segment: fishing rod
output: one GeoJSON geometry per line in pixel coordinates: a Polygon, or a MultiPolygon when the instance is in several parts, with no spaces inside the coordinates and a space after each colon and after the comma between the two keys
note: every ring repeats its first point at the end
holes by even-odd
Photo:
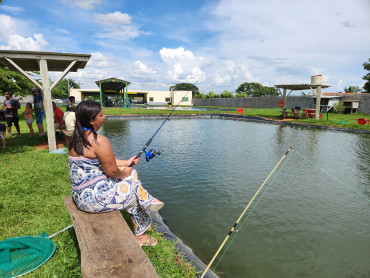
{"type": "Polygon", "coordinates": [[[214,261],[230,236],[233,232],[241,219],[252,203],[263,187],[280,164],[291,150],[292,148],[291,146],[275,166],[268,176],[259,188],[255,194],[242,213],[231,229],[228,234],[225,238],[221,245],[213,257],[211,261],[208,265],[200,278],[203,278],[206,273],[207,272],[214,261]]]}
{"type": "MultiPolygon", "coordinates": [[[[160,152],[155,152],[157,151],[153,150],[146,151],[146,149],[150,144],[155,136],[159,131],[172,114],[190,91],[188,91],[181,99],[171,112],[163,122],[161,125],[150,139],[146,142],[144,146],[140,151],[135,157],[134,159],[139,158],[144,152],[146,156],[146,161],[149,162],[154,156],[159,155],[160,155],[160,152]]],[[[132,167],[134,164],[133,160],[129,166],[130,167],[132,167]]]]}

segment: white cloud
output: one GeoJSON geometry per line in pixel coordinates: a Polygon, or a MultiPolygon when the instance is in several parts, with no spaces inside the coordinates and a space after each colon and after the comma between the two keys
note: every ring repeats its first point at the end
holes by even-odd
{"type": "Polygon", "coordinates": [[[9,16],[2,14],[0,14],[0,20],[1,24],[0,33],[0,40],[6,40],[10,34],[14,32],[14,29],[16,29],[16,25],[17,25],[15,20],[9,16]]]}
{"type": "Polygon", "coordinates": [[[243,65],[236,65],[233,61],[229,60],[225,60],[223,64],[223,67],[215,72],[213,75],[213,82],[218,85],[227,84],[238,82],[238,80],[245,80],[241,82],[239,83],[246,82],[254,80],[251,74],[247,68],[243,65]]]}
{"type": "Polygon", "coordinates": [[[144,32],[140,31],[138,26],[134,25],[121,25],[119,26],[105,27],[100,31],[96,34],[97,38],[105,39],[109,39],[119,41],[124,41],[128,40],[133,39],[140,36],[141,34],[145,34],[144,32]]]}
{"type": "Polygon", "coordinates": [[[94,14],[94,19],[93,17],[94,22],[104,25],[114,25],[119,24],[117,25],[126,24],[131,24],[131,16],[125,13],[122,13],[118,11],[113,12],[115,13],[101,14],[94,14]]]}
{"type": "Polygon", "coordinates": [[[42,34],[34,34],[34,38],[29,37],[27,38],[17,35],[10,35],[8,39],[8,44],[1,48],[11,50],[22,50],[35,51],[39,51],[43,49],[50,44],[45,40],[44,39],[42,34]]]}
{"type": "Polygon", "coordinates": [[[96,34],[97,38],[105,39],[109,39],[119,41],[125,41],[136,38],[143,34],[149,34],[149,33],[139,30],[139,26],[135,24],[132,24],[130,15],[117,11],[113,13],[103,14],[94,14],[94,18],[93,21],[103,26],[101,28],[96,34]]]}
{"type": "Polygon", "coordinates": [[[204,81],[206,77],[205,72],[201,68],[209,61],[204,57],[197,57],[190,51],[186,51],[181,47],[176,49],[162,48],[159,53],[164,64],[167,68],[167,72],[169,79],[173,81],[194,83],[198,81],[204,81]]]}
{"type": "Polygon", "coordinates": [[[100,4],[101,2],[101,0],[61,0],[62,3],[65,3],[71,6],[76,6],[86,10],[90,10],[95,8],[95,6],[100,4]]]}
{"type": "Polygon", "coordinates": [[[13,14],[17,14],[21,13],[25,11],[24,8],[20,7],[9,6],[5,5],[0,5],[0,10],[4,10],[5,11],[13,14]]]}
{"type": "MultiPolygon", "coordinates": [[[[356,0],[351,2],[343,0],[330,0],[326,1],[312,0],[295,1],[291,0],[282,1],[276,0],[255,1],[235,0],[219,0],[215,5],[213,1],[204,11],[209,12],[211,16],[207,17],[206,24],[208,29],[214,36],[211,41],[212,46],[208,48],[209,54],[215,57],[224,57],[247,67],[254,80],[260,79],[262,83],[277,84],[282,82],[297,83],[298,79],[309,83],[311,74],[320,74],[330,76],[330,81],[336,84],[336,80],[345,77],[341,74],[356,66],[357,75],[361,74],[361,66],[364,58],[368,56],[370,37],[363,34],[370,34],[368,14],[370,7],[370,2],[366,0],[356,0]]],[[[217,83],[230,82],[234,79],[230,74],[224,75],[216,70],[214,76],[217,83]]]]}
{"type": "Polygon", "coordinates": [[[134,64],[132,72],[132,76],[137,78],[141,78],[150,79],[156,78],[157,74],[158,74],[158,70],[145,64],[144,64],[140,61],[135,61],[134,64]]]}
{"type": "Polygon", "coordinates": [[[67,30],[58,28],[56,31],[60,33],[67,34],[67,35],[71,34],[71,32],[67,30]]]}

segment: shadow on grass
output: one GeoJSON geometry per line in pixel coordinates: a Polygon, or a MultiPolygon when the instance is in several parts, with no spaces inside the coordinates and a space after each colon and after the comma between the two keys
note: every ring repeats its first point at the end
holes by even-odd
{"type": "Polygon", "coordinates": [[[46,136],[35,136],[31,137],[30,138],[28,134],[22,134],[21,132],[21,136],[13,136],[12,138],[6,137],[6,148],[4,149],[1,148],[0,151],[1,154],[11,154],[23,152],[32,150],[33,149],[39,144],[48,140],[46,136]]]}

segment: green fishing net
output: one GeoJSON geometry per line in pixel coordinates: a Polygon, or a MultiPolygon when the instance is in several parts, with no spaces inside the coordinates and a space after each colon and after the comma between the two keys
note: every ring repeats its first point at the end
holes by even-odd
{"type": "Polygon", "coordinates": [[[53,254],[56,248],[55,243],[50,240],[46,232],[44,232],[38,236],[28,236],[11,238],[0,241],[0,277],[14,277],[22,275],[31,271],[37,268],[46,262],[53,254]]]}

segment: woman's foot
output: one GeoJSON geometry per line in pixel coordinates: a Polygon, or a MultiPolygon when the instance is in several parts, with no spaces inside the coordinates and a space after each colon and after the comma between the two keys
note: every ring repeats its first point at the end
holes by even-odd
{"type": "Polygon", "coordinates": [[[152,203],[147,206],[146,207],[147,210],[152,211],[157,211],[161,209],[164,205],[164,203],[159,200],[155,198],[152,203]]]}
{"type": "Polygon", "coordinates": [[[135,236],[136,239],[140,246],[153,246],[157,245],[157,241],[156,239],[149,236],[150,235],[143,234],[141,235],[135,236]]]}

